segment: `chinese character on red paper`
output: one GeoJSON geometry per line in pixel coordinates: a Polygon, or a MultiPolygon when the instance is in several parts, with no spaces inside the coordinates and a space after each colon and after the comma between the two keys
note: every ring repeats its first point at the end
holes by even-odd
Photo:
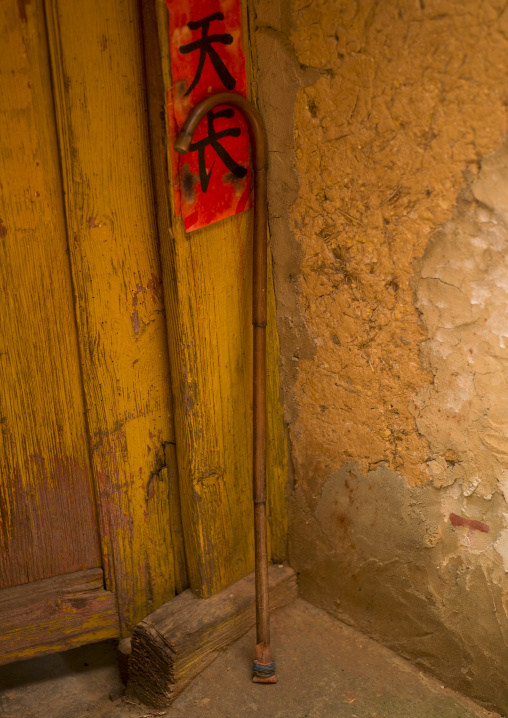
{"type": "Polygon", "coordinates": [[[201,99],[218,92],[231,91],[246,96],[246,81],[245,60],[241,38],[241,14],[239,0],[166,0],[170,17],[170,46],[173,83],[168,96],[168,107],[176,212],[182,216],[187,231],[203,227],[251,207],[251,185],[249,167],[249,141],[247,127],[242,115],[234,108],[220,107],[208,113],[195,132],[189,153],[180,156],[173,148],[177,133],[191,110],[201,99]]]}

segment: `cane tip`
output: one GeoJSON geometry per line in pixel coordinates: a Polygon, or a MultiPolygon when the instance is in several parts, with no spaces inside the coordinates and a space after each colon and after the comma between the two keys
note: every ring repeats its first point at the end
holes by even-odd
{"type": "Polygon", "coordinates": [[[256,644],[256,656],[253,663],[253,675],[252,679],[254,683],[258,683],[273,684],[277,683],[278,678],[275,672],[276,668],[275,663],[272,658],[270,644],[264,643],[256,644]]]}

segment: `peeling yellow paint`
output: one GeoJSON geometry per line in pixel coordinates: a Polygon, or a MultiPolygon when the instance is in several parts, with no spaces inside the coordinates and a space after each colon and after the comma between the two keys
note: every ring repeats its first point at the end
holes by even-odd
{"type": "Polygon", "coordinates": [[[70,256],[75,290],[84,386],[107,588],[116,594],[123,633],[129,632],[138,621],[175,595],[174,561],[168,505],[170,492],[149,491],[150,482],[165,465],[164,444],[174,440],[168,351],[151,173],[142,43],[139,8],[135,1],[71,3],[53,0],[47,4],[47,13],[57,120],[61,150],[70,256]]]}
{"type": "MultiPolygon", "coordinates": [[[[161,240],[169,333],[179,338],[170,347],[172,363],[178,462],[181,479],[182,521],[185,534],[190,586],[200,596],[208,597],[252,571],[254,567],[252,483],[252,320],[251,316],[252,272],[252,212],[248,211],[186,235],[181,217],[172,216],[172,233],[167,232],[161,240]]],[[[278,341],[275,323],[275,303],[273,284],[269,282],[268,302],[269,312],[267,372],[268,436],[267,454],[269,535],[270,551],[274,558],[285,557],[287,525],[285,496],[287,479],[287,449],[282,414],[278,368],[278,341]]],[[[167,34],[168,20],[165,0],[156,0],[164,88],[166,93],[171,84],[167,34]]],[[[248,26],[244,16],[244,33],[247,38],[248,26]]]]}

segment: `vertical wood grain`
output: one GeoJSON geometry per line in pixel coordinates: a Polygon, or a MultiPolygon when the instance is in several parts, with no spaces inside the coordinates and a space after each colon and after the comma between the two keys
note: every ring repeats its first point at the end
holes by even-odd
{"type": "Polygon", "coordinates": [[[174,559],[175,592],[179,594],[189,587],[188,579],[184,537],[181,516],[179,482],[176,452],[176,445],[168,442],[165,446],[166,467],[162,471],[167,473],[167,479],[169,486],[169,522],[170,522],[174,559]]]}
{"type": "Polygon", "coordinates": [[[0,156],[0,587],[14,586],[101,565],[94,508],[86,427],[64,213],[43,6],[40,0],[29,3],[5,0],[0,5],[0,135],[1,139],[0,156]]]}
{"type": "MultiPolygon", "coordinates": [[[[154,44],[147,51],[147,73],[156,78],[152,93],[160,99],[151,109],[152,143],[155,152],[166,152],[166,159],[156,172],[159,225],[172,223],[172,231],[161,232],[161,249],[169,336],[179,336],[179,341],[170,343],[182,512],[190,585],[199,596],[209,596],[252,571],[254,555],[252,489],[252,336],[251,323],[252,215],[250,211],[186,235],[181,218],[175,218],[172,203],[171,172],[166,171],[168,162],[166,93],[171,85],[168,34],[168,15],[164,0],[156,0],[142,5],[147,24],[155,6],[159,44],[159,58],[154,57],[154,44]]],[[[285,495],[287,460],[279,394],[273,289],[270,285],[270,334],[272,345],[269,357],[269,425],[271,429],[268,454],[270,537],[274,556],[285,556],[286,524],[285,495]]]]}
{"type": "Polygon", "coordinates": [[[174,560],[169,513],[170,489],[159,473],[164,465],[164,443],[174,441],[170,396],[170,382],[161,275],[151,178],[139,10],[136,0],[88,0],[84,2],[48,0],[46,4],[61,151],[71,261],[77,301],[78,325],[91,446],[101,527],[106,587],[117,595],[123,633],[128,632],[140,619],[171,598],[175,591],[174,560]]]}

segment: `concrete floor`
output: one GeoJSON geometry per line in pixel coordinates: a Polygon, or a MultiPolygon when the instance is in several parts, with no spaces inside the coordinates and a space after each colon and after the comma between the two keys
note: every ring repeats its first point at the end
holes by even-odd
{"type": "Polygon", "coordinates": [[[419,672],[394,654],[301,600],[273,614],[273,643],[280,683],[274,686],[253,685],[249,677],[255,635],[252,631],[224,652],[167,710],[157,711],[144,707],[127,697],[122,697],[114,643],[108,642],[7,666],[0,667],[0,718],[135,718],[164,715],[168,718],[314,718],[498,718],[498,714],[487,711],[419,672]]]}

